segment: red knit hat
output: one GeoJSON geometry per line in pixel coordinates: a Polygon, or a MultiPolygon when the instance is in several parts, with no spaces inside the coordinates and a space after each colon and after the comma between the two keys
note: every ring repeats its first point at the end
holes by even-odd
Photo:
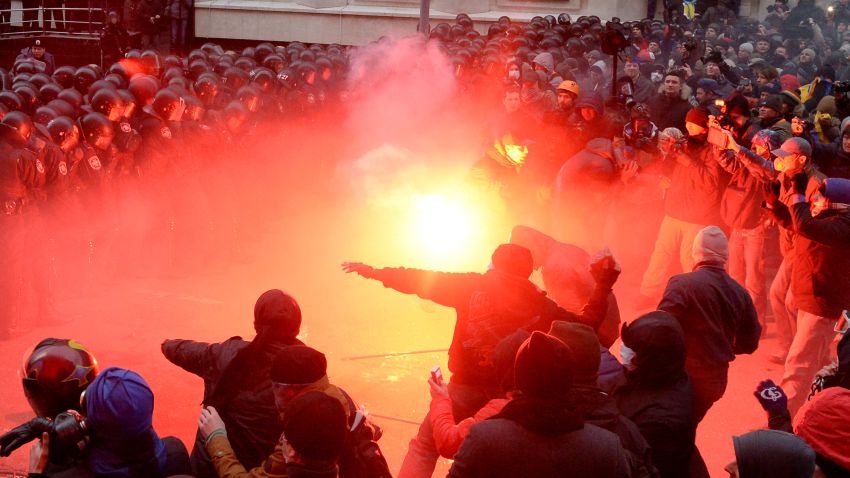
{"type": "Polygon", "coordinates": [[[796,75],[786,74],[785,75],[781,75],[779,79],[780,85],[783,90],[790,90],[792,91],[799,88],[801,86],[799,81],[796,75]]]}
{"type": "Polygon", "coordinates": [[[850,390],[839,387],[834,387],[825,390],[817,395],[800,409],[794,419],[794,432],[803,439],[818,453],[846,470],[850,470],[850,390]]]}
{"type": "Polygon", "coordinates": [[[701,107],[697,107],[689,110],[686,117],[686,123],[692,123],[702,127],[706,128],[708,124],[708,119],[709,113],[707,109],[701,107]]]}

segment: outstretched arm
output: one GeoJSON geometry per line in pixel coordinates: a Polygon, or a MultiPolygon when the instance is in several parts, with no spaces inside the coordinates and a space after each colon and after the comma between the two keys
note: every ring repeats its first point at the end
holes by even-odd
{"type": "Polygon", "coordinates": [[[381,281],[385,287],[393,289],[406,294],[414,294],[420,297],[448,307],[456,307],[465,305],[470,295],[479,284],[481,274],[475,273],[455,273],[403,268],[384,268],[378,269],[362,263],[354,262],[346,262],[341,265],[344,272],[355,273],[365,278],[381,281]]]}

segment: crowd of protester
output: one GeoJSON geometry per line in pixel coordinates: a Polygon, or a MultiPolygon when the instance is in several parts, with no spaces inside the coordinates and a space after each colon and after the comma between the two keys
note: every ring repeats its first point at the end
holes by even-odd
{"type": "MultiPolygon", "coordinates": [[[[546,16],[521,25],[503,17],[479,34],[468,15],[434,26],[429,39],[445,54],[461,96],[501,105],[499,114],[482,119],[484,144],[468,182],[498,190],[515,225],[510,242],[495,249],[487,272],[450,273],[347,262],[343,270],[456,310],[457,319],[449,353],[449,383],[435,373],[430,380],[431,406],[401,465],[400,478],[432,476],[439,456],[454,459],[449,477],[703,477],[709,474],[695,441],[697,426],[726,391],[730,362],[757,349],[769,328],[778,338],[772,359],[785,366],[781,382],[759,382],[754,395],[767,413],[767,428],[732,438],[736,460],[725,468],[731,476],[850,477],[847,320],[850,303],[850,120],[850,1],[840,0],[825,11],[808,0],[791,7],[777,0],[764,21],[737,17],[737,4],[721,0],[714,5],[671,2],[663,22],[649,18],[638,22],[546,16]],[[609,250],[590,255],[613,236],[630,235],[623,256],[649,256],[634,309],[647,313],[621,319],[613,289],[622,269],[609,250]],[[770,241],[779,242],[778,271],[769,278],[770,241]],[[544,291],[528,279],[540,269],[544,291]],[[620,339],[617,357],[608,350],[620,339]]],[[[209,43],[183,57],[116,48],[107,66],[58,67],[48,73],[39,41],[0,76],[0,192],[5,205],[0,227],[0,271],[0,318],[8,335],[22,280],[45,302],[51,242],[31,240],[58,224],[98,215],[100,227],[68,228],[55,240],[81,262],[68,264],[66,275],[96,267],[100,245],[143,250],[169,264],[175,260],[167,243],[138,240],[144,233],[166,238],[176,222],[240,217],[221,175],[197,162],[214,163],[263,140],[262,130],[281,118],[310,118],[351,101],[350,59],[357,49],[336,45],[262,44],[237,53],[209,43]],[[153,230],[139,231],[121,220],[130,204],[149,204],[153,230]],[[180,208],[170,198],[178,180],[197,202],[180,208]],[[24,245],[33,257],[22,266],[24,245]],[[204,208],[233,213],[204,215],[204,208]]],[[[30,476],[152,477],[339,476],[343,478],[390,476],[377,442],[382,434],[341,387],[329,382],[325,355],[298,340],[302,314],[295,299],[278,289],[260,296],[253,312],[256,338],[211,344],[187,340],[165,340],[161,351],[169,361],[204,380],[204,405],[191,455],[176,437],[159,438],[151,423],[153,393],[138,373],[115,367],[99,370],[92,352],[73,340],[44,339],[23,364],[23,388],[37,417],[0,437],[2,456],[33,440],[30,476]]],[[[215,223],[209,240],[225,242],[240,229],[215,223]]],[[[39,316],[50,316],[50,303],[39,303],[39,316]]]]}

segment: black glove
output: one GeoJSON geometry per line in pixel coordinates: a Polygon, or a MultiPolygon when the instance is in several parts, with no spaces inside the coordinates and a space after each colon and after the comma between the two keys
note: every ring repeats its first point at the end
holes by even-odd
{"type": "Polygon", "coordinates": [[[37,417],[19,426],[0,436],[0,456],[5,457],[9,456],[13,451],[25,444],[33,440],[41,437],[43,432],[49,431],[51,424],[51,420],[46,418],[37,417]]]}
{"type": "Polygon", "coordinates": [[[589,267],[591,276],[593,277],[598,287],[608,290],[612,289],[618,278],[621,272],[621,268],[607,247],[600,251],[591,259],[591,263],[589,267]]]}
{"type": "Polygon", "coordinates": [[[769,378],[759,383],[754,393],[754,395],[764,410],[769,414],[779,414],[787,411],[788,399],[784,391],[769,378]]]}
{"type": "Polygon", "coordinates": [[[796,194],[806,195],[806,191],[808,186],[809,178],[807,174],[802,172],[794,175],[791,180],[792,182],[792,191],[796,194]]]}
{"type": "Polygon", "coordinates": [[[780,186],[781,188],[779,181],[774,181],[772,182],[765,182],[764,185],[763,194],[765,203],[769,206],[772,206],[779,202],[780,186]]]}

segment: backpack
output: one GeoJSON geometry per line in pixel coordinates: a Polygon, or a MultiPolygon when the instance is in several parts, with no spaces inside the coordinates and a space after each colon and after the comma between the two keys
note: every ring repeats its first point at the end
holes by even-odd
{"type": "Polygon", "coordinates": [[[363,409],[358,409],[350,396],[344,390],[340,389],[348,402],[349,412],[349,434],[339,462],[339,478],[392,478],[389,468],[377,442],[382,434],[381,428],[372,423],[363,409]]]}

